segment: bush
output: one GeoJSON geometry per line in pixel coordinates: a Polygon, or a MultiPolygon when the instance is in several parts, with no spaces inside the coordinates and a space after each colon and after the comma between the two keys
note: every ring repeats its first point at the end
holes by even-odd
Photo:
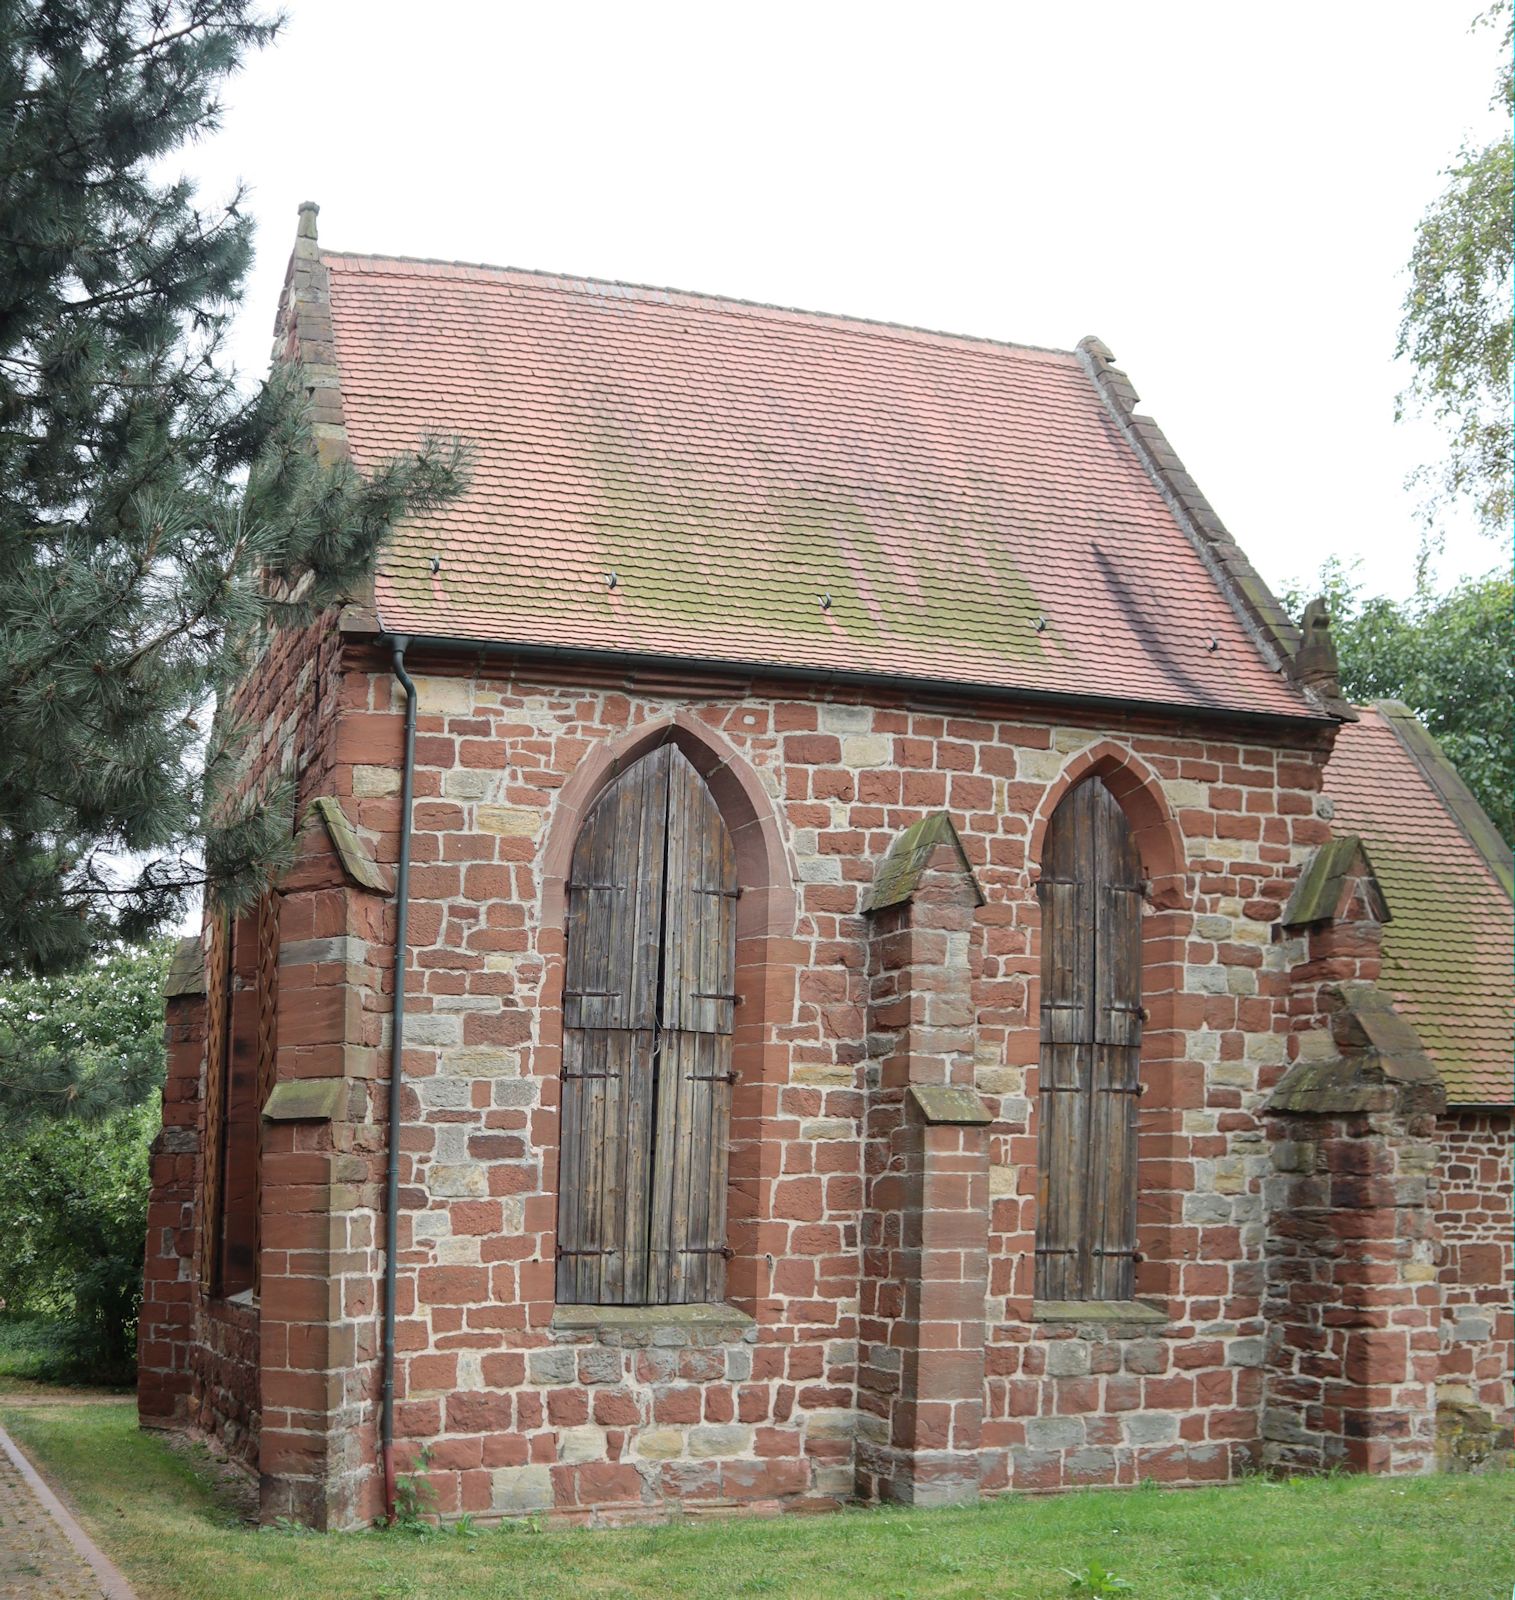
{"type": "Polygon", "coordinates": [[[11,1311],[57,1319],[65,1325],[56,1375],[105,1382],[129,1381],[134,1363],[136,1318],[140,1301],[148,1187],[148,1148],[158,1126],[157,1104],[136,1107],[94,1123],[58,1122],[39,1126],[6,1150],[0,1180],[0,1294],[11,1311]]]}
{"type": "Polygon", "coordinates": [[[56,1105],[31,1097],[32,1114],[0,1135],[0,1296],[11,1338],[31,1349],[32,1375],[100,1382],[129,1382],[134,1368],[137,1311],[140,1302],[149,1179],[148,1150],[159,1126],[163,1064],[161,987],[172,945],[165,943],[139,950],[123,948],[102,955],[89,970],[63,978],[0,983],[0,1025],[15,1061],[42,1060],[58,1067],[48,1081],[71,1085],[56,1105]]]}

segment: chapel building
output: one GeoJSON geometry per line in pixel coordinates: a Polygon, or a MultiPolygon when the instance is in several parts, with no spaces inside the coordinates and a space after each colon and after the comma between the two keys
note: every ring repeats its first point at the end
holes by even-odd
{"type": "Polygon", "coordinates": [[[305,207],[277,323],[276,357],[304,370],[317,450],[367,471],[434,434],[468,442],[471,478],[457,500],[396,532],[369,593],[268,641],[233,705],[259,735],[244,784],[297,783],[298,861],[252,911],[181,946],[166,999],[171,1061],[154,1167],[140,1344],[142,1423],[203,1431],[260,1476],[262,1514],[343,1529],[384,1515],[401,1474],[425,1477],[441,1513],[627,1522],[683,1507],[766,1511],[881,1499],[935,1505],[1010,1491],[1225,1480],[1247,1471],[1472,1469],[1511,1460],[1511,892],[1509,851],[1405,708],[1345,705],[1321,608],[1296,627],[1268,592],[1097,339],[1051,351],[617,283],[326,251],[305,207]]]}

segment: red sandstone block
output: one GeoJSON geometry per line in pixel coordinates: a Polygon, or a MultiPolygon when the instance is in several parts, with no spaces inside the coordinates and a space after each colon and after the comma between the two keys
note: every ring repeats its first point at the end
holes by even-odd
{"type": "Polygon", "coordinates": [[[589,1420],[589,1393],[585,1389],[572,1387],[550,1389],[546,1397],[548,1421],[558,1427],[581,1425],[589,1420]]]}
{"type": "Polygon", "coordinates": [[[720,1469],[721,1490],[732,1499],[777,1498],[804,1493],[810,1483],[810,1465],[805,1459],[798,1457],[780,1457],[757,1461],[730,1461],[723,1463],[720,1469]]]}
{"type": "MultiPolygon", "coordinates": [[[[599,1426],[614,1427],[635,1427],[643,1421],[634,1393],[626,1389],[596,1388],[593,1398],[593,1419],[599,1426]]],[[[549,1396],[549,1414],[551,1414],[551,1396],[549,1396]]]]}
{"type": "Polygon", "coordinates": [[[702,1398],[700,1389],[690,1386],[669,1386],[654,1391],[654,1419],[657,1423],[668,1425],[691,1424],[699,1422],[702,1409],[702,1398]]]}
{"type": "Polygon", "coordinates": [[[410,1392],[421,1390],[451,1390],[456,1384],[457,1357],[453,1354],[430,1354],[412,1357],[406,1364],[407,1384],[410,1392]]]}
{"type": "Polygon", "coordinates": [[[735,1417],[735,1397],[731,1388],[723,1384],[712,1384],[705,1389],[704,1398],[704,1419],[707,1423],[724,1424],[733,1421],[735,1417]]]}
{"type": "Polygon", "coordinates": [[[476,1304],[485,1300],[489,1293],[488,1272],[482,1268],[458,1265],[422,1267],[417,1275],[417,1287],[420,1303],[433,1306],[476,1304]]]}

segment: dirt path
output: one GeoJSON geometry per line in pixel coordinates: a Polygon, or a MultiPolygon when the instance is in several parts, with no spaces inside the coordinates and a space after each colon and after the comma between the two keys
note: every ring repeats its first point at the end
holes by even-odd
{"type": "Polygon", "coordinates": [[[133,1600],[133,1593],[124,1578],[91,1541],[32,1468],[8,1434],[0,1428],[0,1597],[7,1600],[133,1600]]]}

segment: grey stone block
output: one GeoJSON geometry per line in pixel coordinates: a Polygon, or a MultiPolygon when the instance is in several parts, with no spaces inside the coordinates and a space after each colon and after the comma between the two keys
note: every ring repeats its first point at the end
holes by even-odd
{"type": "Polygon", "coordinates": [[[1029,1419],[1026,1424],[1026,1436],[1028,1444],[1034,1448],[1055,1450],[1072,1448],[1082,1444],[1086,1435],[1083,1419],[1074,1417],[1041,1417],[1029,1419]]]}
{"type": "Polygon", "coordinates": [[[622,1355],[618,1349],[597,1346],[580,1350],[578,1360],[579,1381],[587,1385],[620,1382],[623,1372],[622,1355]]]}
{"type": "Polygon", "coordinates": [[[545,1385],[566,1384],[575,1381],[577,1370],[577,1352],[571,1347],[534,1350],[528,1353],[528,1372],[532,1382],[545,1385]]]}
{"type": "Polygon", "coordinates": [[[1077,1339],[1062,1339],[1048,1344],[1046,1348],[1046,1369],[1049,1375],[1056,1377],[1074,1377],[1087,1375],[1090,1371],[1091,1359],[1089,1346],[1086,1341],[1077,1339]]]}

